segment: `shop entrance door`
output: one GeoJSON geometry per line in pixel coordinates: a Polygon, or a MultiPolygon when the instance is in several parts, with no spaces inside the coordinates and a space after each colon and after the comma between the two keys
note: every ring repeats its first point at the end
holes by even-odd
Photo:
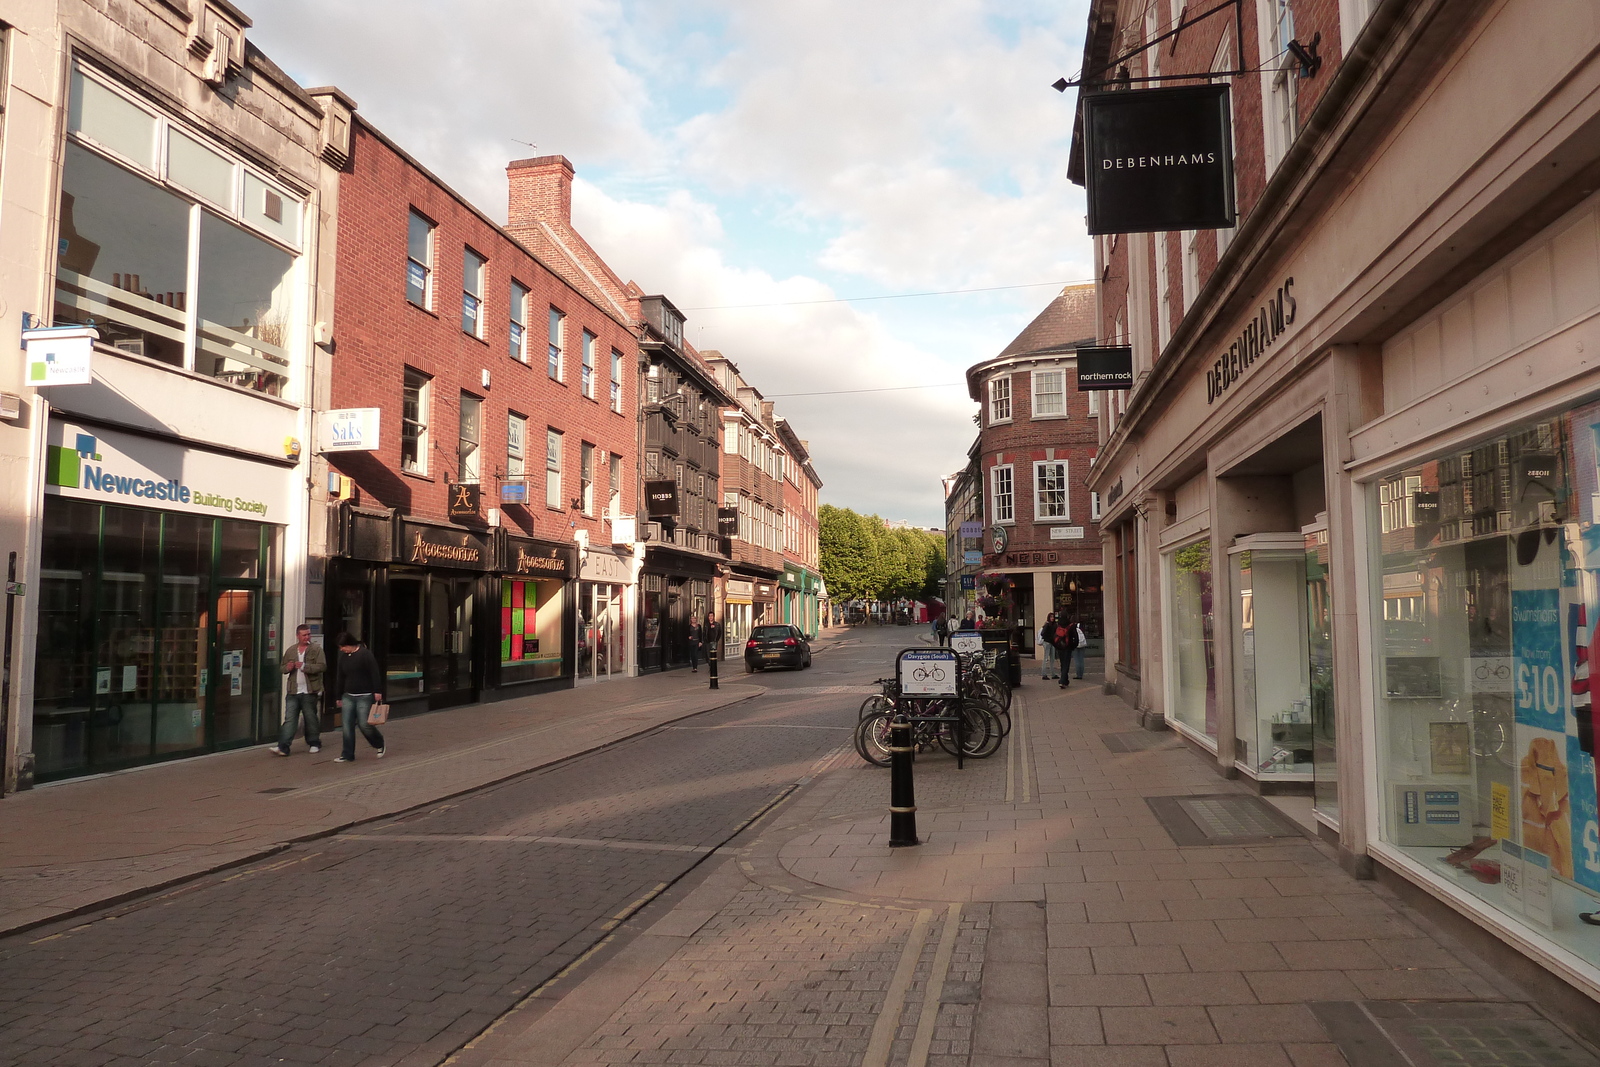
{"type": "Polygon", "coordinates": [[[1338,768],[1334,705],[1334,684],[1331,635],[1331,598],[1328,580],[1329,546],[1326,524],[1317,524],[1304,532],[1307,611],[1309,695],[1313,750],[1314,811],[1337,828],[1339,822],[1338,768]]]}
{"type": "Polygon", "coordinates": [[[261,693],[261,673],[258,646],[261,634],[261,592],[256,589],[219,589],[215,605],[208,707],[210,711],[212,748],[228,748],[251,742],[261,693]]]}
{"type": "Polygon", "coordinates": [[[475,701],[476,693],[472,672],[473,622],[476,582],[474,578],[434,574],[429,584],[428,665],[425,672],[430,696],[429,707],[442,707],[475,701]]]}

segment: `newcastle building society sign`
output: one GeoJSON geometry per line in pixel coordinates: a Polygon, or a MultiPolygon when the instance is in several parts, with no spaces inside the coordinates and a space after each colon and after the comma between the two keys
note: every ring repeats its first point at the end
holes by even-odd
{"type": "Polygon", "coordinates": [[[1226,228],[1235,225],[1229,88],[1226,84],[1089,93],[1083,96],[1084,155],[1089,234],[1129,233],[1226,228]]]}

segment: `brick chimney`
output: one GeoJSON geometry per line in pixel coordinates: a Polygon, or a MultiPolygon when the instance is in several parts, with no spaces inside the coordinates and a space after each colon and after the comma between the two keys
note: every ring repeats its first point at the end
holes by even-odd
{"type": "Polygon", "coordinates": [[[574,168],[568,159],[560,154],[513,161],[507,167],[509,192],[508,229],[531,225],[544,220],[559,229],[571,229],[571,197],[574,168]]]}

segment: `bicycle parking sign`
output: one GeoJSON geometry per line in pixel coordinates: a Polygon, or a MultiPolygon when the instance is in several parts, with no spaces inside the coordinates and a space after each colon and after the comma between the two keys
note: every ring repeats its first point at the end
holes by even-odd
{"type": "Polygon", "coordinates": [[[983,652],[981,632],[974,630],[957,631],[949,635],[949,646],[952,651],[964,653],[979,653],[983,652]]]}
{"type": "Polygon", "coordinates": [[[947,649],[906,649],[899,653],[896,663],[897,677],[902,695],[909,697],[958,697],[958,660],[955,652],[947,649]]]}

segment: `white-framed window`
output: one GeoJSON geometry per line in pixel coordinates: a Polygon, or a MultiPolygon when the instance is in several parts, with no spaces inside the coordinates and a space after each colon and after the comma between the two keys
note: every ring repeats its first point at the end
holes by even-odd
{"type": "Polygon", "coordinates": [[[1101,499],[1098,492],[1090,492],[1090,518],[1092,522],[1098,523],[1101,518],[1101,499]]]}
{"type": "Polygon", "coordinates": [[[1157,352],[1163,351],[1172,334],[1172,307],[1171,274],[1169,260],[1169,234],[1161,231],[1155,235],[1154,246],[1157,316],[1157,352]]]}
{"type": "Polygon", "coordinates": [[[1182,282],[1181,307],[1185,313],[1192,305],[1198,293],[1199,283],[1199,230],[1187,230],[1180,233],[1182,252],[1182,282]]]}
{"type": "Polygon", "coordinates": [[[622,379],[623,357],[622,353],[615,349],[611,349],[610,407],[612,411],[620,414],[622,410],[622,379]]]}
{"type": "Polygon", "coordinates": [[[589,399],[595,399],[595,359],[596,335],[586,329],[581,333],[581,378],[580,382],[582,395],[589,399]]]}
{"type": "Polygon", "coordinates": [[[507,451],[506,476],[510,479],[520,479],[526,476],[526,458],[527,418],[511,411],[508,415],[507,432],[507,451]]]}
{"type": "Polygon", "coordinates": [[[433,222],[412,208],[408,218],[406,293],[409,302],[425,309],[431,309],[432,300],[433,259],[436,227],[433,222]]]}
{"type": "Polygon", "coordinates": [[[991,468],[990,500],[991,504],[991,520],[997,524],[1012,524],[1015,520],[1014,497],[1014,481],[1013,466],[1009,464],[1001,464],[991,468]]]}
{"type": "Polygon", "coordinates": [[[549,378],[558,382],[563,380],[564,370],[564,350],[565,314],[553,306],[549,310],[549,330],[547,360],[547,372],[549,378]]]}
{"type": "Polygon", "coordinates": [[[546,504],[549,508],[564,509],[564,502],[562,498],[562,466],[563,434],[559,431],[547,428],[546,469],[546,504]]]}
{"type": "MultiPolygon", "coordinates": [[[[1211,65],[1211,71],[1225,71],[1233,68],[1232,28],[1224,28],[1211,65]]],[[[1237,226],[1215,230],[1216,254],[1219,259],[1231,242],[1236,232],[1237,226]]],[[[1238,140],[1232,111],[1230,109],[1230,143],[1237,145],[1238,140]]],[[[1232,76],[1211,78],[1212,84],[1232,84],[1232,76]]],[[[1235,178],[1237,201],[1237,174],[1235,178]]]]}
{"type": "Polygon", "coordinates": [[[1270,175],[1286,156],[1297,132],[1296,83],[1299,64],[1286,49],[1295,32],[1289,0],[1256,0],[1261,49],[1261,67],[1265,69],[1262,81],[1266,172],[1270,175]]]}
{"type": "MultiPolygon", "coordinates": [[[[739,450],[739,431],[737,423],[731,421],[724,424],[724,453],[728,455],[736,455],[739,450]]],[[[729,504],[724,506],[733,506],[729,504]]]]}
{"type": "Polygon", "coordinates": [[[593,516],[593,489],[595,469],[595,446],[586,441],[581,443],[580,462],[580,487],[581,513],[586,516],[593,516]]]}
{"type": "Polygon", "coordinates": [[[614,452],[609,455],[609,475],[608,488],[609,494],[608,513],[612,518],[621,515],[622,480],[623,476],[622,457],[614,452]]]}
{"type": "Polygon", "coordinates": [[[460,483],[477,484],[481,481],[481,431],[482,399],[464,392],[460,395],[458,443],[458,479],[460,483]]]}
{"type": "Polygon", "coordinates": [[[1098,417],[1101,412],[1100,396],[1101,390],[1089,390],[1087,394],[1088,413],[1090,417],[1098,417]]]}
{"type": "Polygon", "coordinates": [[[406,367],[403,382],[401,437],[401,467],[403,471],[418,474],[427,474],[429,408],[432,379],[421,371],[406,367]]]}
{"type": "Polygon", "coordinates": [[[1071,518],[1068,494],[1068,463],[1064,460],[1048,460],[1034,462],[1034,516],[1036,520],[1062,520],[1071,518]]]}
{"type": "Polygon", "coordinates": [[[486,269],[486,259],[469,248],[465,248],[463,256],[463,276],[462,317],[461,324],[463,332],[480,339],[483,335],[483,298],[486,269]]]}
{"type": "Polygon", "coordinates": [[[989,420],[991,424],[1010,421],[1012,417],[1012,401],[1011,380],[1009,376],[1002,376],[989,381],[989,420]]]}
{"type": "Polygon", "coordinates": [[[1034,418],[1061,416],[1067,415],[1065,371],[1058,369],[1053,370],[1040,370],[1032,372],[1032,414],[1034,418]]]}
{"type": "Polygon", "coordinates": [[[513,279],[510,284],[509,341],[509,352],[512,358],[527,363],[526,330],[528,301],[530,290],[513,279]]]}

